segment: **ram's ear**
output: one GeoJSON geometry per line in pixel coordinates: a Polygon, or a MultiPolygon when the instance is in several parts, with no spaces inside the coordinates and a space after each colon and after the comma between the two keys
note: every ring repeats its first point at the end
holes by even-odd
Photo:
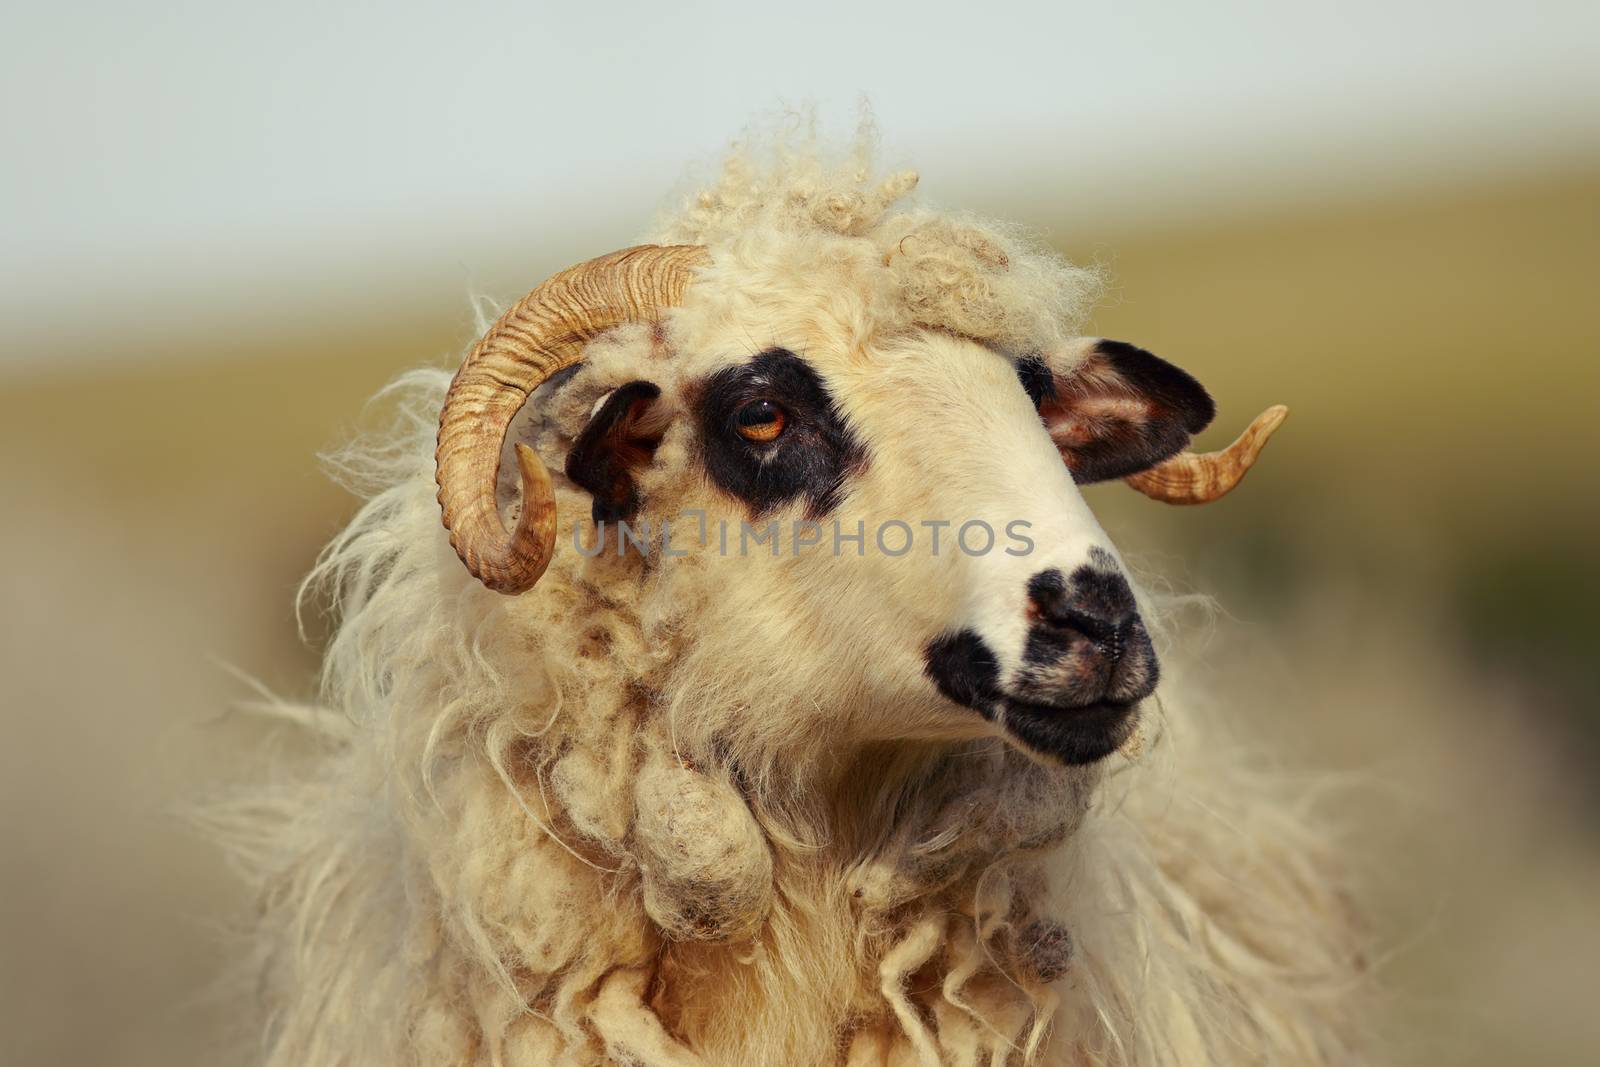
{"type": "Polygon", "coordinates": [[[1190,374],[1142,349],[1123,342],[1083,338],[1053,360],[1026,360],[1018,370],[1074,480],[1081,484],[1120,478],[1146,470],[1180,452],[1214,417],[1216,406],[1207,392],[1190,374]],[[1067,370],[1050,374],[1051,361],[1071,367],[1067,370]]]}
{"type": "Polygon", "coordinates": [[[635,479],[639,471],[651,462],[672,415],[661,399],[661,388],[649,381],[638,380],[619,386],[601,399],[567,457],[564,471],[569,479],[593,495],[591,515],[595,522],[624,520],[636,514],[641,503],[635,479]]]}

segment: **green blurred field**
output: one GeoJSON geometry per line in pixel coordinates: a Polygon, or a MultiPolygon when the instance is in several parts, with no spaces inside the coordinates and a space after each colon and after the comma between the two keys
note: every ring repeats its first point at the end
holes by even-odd
{"type": "MultiPolygon", "coordinates": [[[[1179,586],[1215,593],[1230,614],[1204,651],[1220,691],[1238,696],[1241,727],[1298,766],[1368,776],[1375,785],[1350,805],[1352,861],[1371,869],[1389,961],[1397,1063],[1591,1063],[1600,1055],[1600,1019],[1587,1004],[1592,961],[1600,952],[1600,655],[1599,597],[1600,450],[1600,170],[1402,199],[1196,222],[1185,230],[1100,232],[1071,224],[1069,206],[1041,202],[1026,216],[1074,258],[1102,260],[1116,280],[1095,331],[1140,343],[1196,372],[1220,400],[1223,415],[1202,444],[1219,446],[1266,404],[1288,402],[1293,418],[1239,494],[1208,509],[1166,509],[1113,486],[1090,497],[1120,545],[1179,586]]],[[[318,473],[313,454],[352,433],[366,398],[404,367],[452,360],[471,339],[465,294],[446,293],[397,324],[360,315],[334,325],[286,320],[281,334],[204,338],[158,323],[133,323],[106,344],[159,359],[0,385],[0,440],[13,519],[6,527],[4,659],[14,732],[0,761],[7,875],[0,934],[20,983],[0,992],[0,1020],[16,1063],[205,1063],[218,1010],[201,992],[222,961],[212,926],[241,906],[218,859],[172,812],[286,743],[221,711],[247,690],[219,664],[235,664],[288,694],[309,694],[316,657],[295,636],[294,584],[353,504],[318,473]]],[[[526,284],[554,265],[531,256],[526,284]]]]}

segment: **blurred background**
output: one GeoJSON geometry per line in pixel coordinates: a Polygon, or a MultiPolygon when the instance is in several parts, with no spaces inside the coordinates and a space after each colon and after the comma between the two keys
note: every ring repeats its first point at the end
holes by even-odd
{"type": "Polygon", "coordinates": [[[1241,492],[1207,509],[1166,509],[1115,486],[1090,492],[1113,537],[1153,576],[1216,596],[1224,611],[1189,646],[1244,735],[1289,771],[1360,784],[1341,794],[1352,864],[1367,873],[1388,993],[1385,1063],[1487,1065],[1600,1063],[1600,1016],[1591,1005],[1600,947],[1600,469],[1600,6],[1576,1],[1283,4],[812,3],[789,11],[734,4],[228,3],[12,5],[1,18],[0,451],[9,518],[0,529],[0,670],[8,739],[0,748],[0,1060],[21,1065],[211,1064],[227,1010],[207,990],[227,955],[218,931],[247,907],[220,857],[181,818],[186,805],[293,753],[292,743],[226,711],[252,692],[235,669],[291,697],[313,694],[316,647],[298,637],[291,606],[297,580],[355,505],[320,473],[314,453],[348,440],[370,395],[403,368],[455,361],[473,336],[474,298],[510,302],[555,268],[631,242],[752,117],[811,102],[844,137],[865,94],[884,132],[884,164],[919,168],[928,200],[1023,221],[1072,258],[1103,263],[1115,283],[1093,329],[1148,346],[1201,376],[1223,410],[1202,444],[1217,448],[1267,403],[1289,403],[1293,417],[1241,492]]]}

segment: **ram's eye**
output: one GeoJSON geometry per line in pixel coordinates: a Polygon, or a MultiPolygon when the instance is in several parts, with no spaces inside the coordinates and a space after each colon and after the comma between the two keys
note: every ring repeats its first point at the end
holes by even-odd
{"type": "Polygon", "coordinates": [[[743,406],[735,413],[735,425],[739,434],[748,440],[760,443],[770,442],[776,439],[784,429],[786,418],[783,409],[769,400],[757,400],[743,406]]]}

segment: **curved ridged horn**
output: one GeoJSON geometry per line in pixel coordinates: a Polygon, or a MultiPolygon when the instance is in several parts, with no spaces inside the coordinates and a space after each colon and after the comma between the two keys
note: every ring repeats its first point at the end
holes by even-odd
{"type": "Polygon", "coordinates": [[[519,442],[517,450],[524,502],[513,530],[505,530],[496,507],[496,483],[501,450],[511,421],[531,393],[558,371],[577,362],[586,343],[609,328],[626,322],[655,319],[660,309],[678,305],[695,269],[708,260],[701,246],[646,246],[629,248],[576,265],[544,281],[508,311],[477,342],[454,377],[441,412],[436,455],[437,496],[452,545],[469,571],[490,589],[511,595],[530,589],[544,573],[554,549],[556,512],[550,477],[536,452],[519,442]]]}
{"type": "Polygon", "coordinates": [[[1288,417],[1288,407],[1274,404],[1259,415],[1233,443],[1221,451],[1206,453],[1182,452],[1151,468],[1125,478],[1127,484],[1147,496],[1167,503],[1184,505],[1203,504],[1219,499],[1235,487],[1254,463],[1269,439],[1288,417]]]}

